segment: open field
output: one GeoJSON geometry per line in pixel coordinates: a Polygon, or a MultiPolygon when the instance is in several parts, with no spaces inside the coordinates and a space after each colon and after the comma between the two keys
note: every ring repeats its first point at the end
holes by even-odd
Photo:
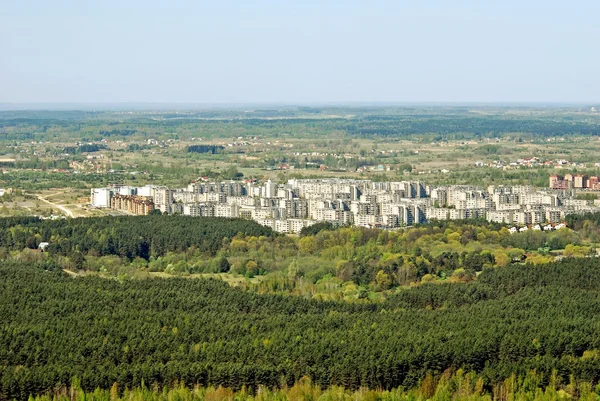
{"type": "Polygon", "coordinates": [[[18,196],[10,201],[5,201],[0,204],[0,216],[27,215],[34,215],[48,217],[52,216],[77,217],[89,217],[111,215],[123,215],[124,212],[110,210],[93,209],[89,207],[89,191],[77,191],[67,188],[58,188],[51,190],[45,190],[37,192],[25,192],[22,196],[18,196]]]}

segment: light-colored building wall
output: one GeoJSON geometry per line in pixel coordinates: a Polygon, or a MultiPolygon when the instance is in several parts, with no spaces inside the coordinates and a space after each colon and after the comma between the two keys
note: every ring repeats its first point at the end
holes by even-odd
{"type": "Polygon", "coordinates": [[[99,208],[110,208],[111,193],[111,189],[107,188],[91,188],[91,206],[99,208]]]}

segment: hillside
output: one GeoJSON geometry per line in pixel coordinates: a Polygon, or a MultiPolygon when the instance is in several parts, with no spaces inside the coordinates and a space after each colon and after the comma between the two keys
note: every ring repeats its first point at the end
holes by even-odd
{"type": "Polygon", "coordinates": [[[75,376],[84,390],[109,389],[116,381],[122,388],[146,385],[167,385],[181,380],[185,385],[220,385],[234,389],[292,385],[305,375],[322,387],[337,385],[350,389],[361,387],[386,389],[417,386],[429,372],[436,377],[445,371],[461,368],[479,374],[488,390],[513,374],[523,377],[534,369],[540,383],[548,383],[554,370],[565,384],[571,375],[577,380],[596,383],[600,377],[600,320],[600,261],[593,259],[571,259],[540,266],[510,266],[500,269],[486,269],[475,282],[463,284],[424,285],[402,291],[379,304],[326,302],[293,297],[245,292],[215,280],[157,279],[118,281],[93,276],[74,279],[59,271],[46,271],[14,262],[0,265],[0,398],[23,398],[69,384],[75,376]]]}

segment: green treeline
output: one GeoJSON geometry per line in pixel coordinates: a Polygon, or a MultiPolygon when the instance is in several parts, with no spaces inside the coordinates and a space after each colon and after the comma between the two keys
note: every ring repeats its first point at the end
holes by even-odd
{"type": "Polygon", "coordinates": [[[202,153],[209,153],[214,154],[222,152],[224,148],[223,146],[215,145],[192,145],[187,147],[187,152],[202,153]]]}
{"type": "Polygon", "coordinates": [[[30,217],[0,219],[0,248],[6,248],[11,250],[34,249],[42,242],[49,242],[48,251],[53,254],[66,256],[76,253],[99,256],[106,255],[117,255],[124,258],[131,259],[138,257],[143,259],[164,255],[168,252],[181,252],[192,249],[211,254],[215,253],[222,245],[223,240],[237,235],[274,236],[273,231],[252,221],[240,219],[153,215],[151,216],[133,216],[46,220],[30,217]]]}
{"type": "Polygon", "coordinates": [[[33,158],[28,160],[8,161],[4,161],[0,162],[0,167],[6,167],[20,169],[39,169],[43,170],[52,169],[69,169],[69,164],[68,160],[64,159],[50,160],[42,160],[38,158],[33,158]]]}
{"type": "Polygon", "coordinates": [[[229,273],[249,277],[261,276],[260,280],[243,284],[260,292],[274,292],[337,299],[363,298],[369,296],[369,291],[393,291],[399,287],[421,282],[465,282],[473,280],[483,269],[527,262],[534,264],[547,263],[554,259],[552,252],[559,252],[561,256],[587,257],[595,252],[593,244],[600,235],[600,229],[591,216],[580,232],[565,228],[555,231],[529,231],[513,234],[504,226],[483,221],[464,221],[440,222],[394,231],[353,227],[334,228],[330,223],[320,223],[305,229],[299,237],[277,235],[270,229],[248,220],[236,219],[152,215],[56,220],[40,220],[36,218],[11,218],[0,220],[0,257],[31,261],[42,260],[49,266],[121,275],[135,272],[179,274],[229,273]],[[31,253],[43,242],[50,243],[44,254],[31,253]]]}
{"type": "Polygon", "coordinates": [[[373,116],[365,117],[349,126],[347,132],[354,135],[365,136],[374,136],[413,135],[435,133],[441,136],[463,134],[469,133],[479,137],[486,137],[516,133],[522,133],[534,136],[560,136],[572,134],[590,135],[595,136],[600,135],[600,126],[596,123],[578,122],[565,120],[561,121],[554,121],[550,119],[532,119],[508,117],[469,117],[457,116],[443,117],[430,115],[430,116],[407,117],[389,116],[373,116]]]}
{"type": "Polygon", "coordinates": [[[107,145],[97,144],[82,144],[78,146],[65,147],[63,151],[66,153],[77,154],[77,153],[94,152],[98,152],[98,151],[107,149],[107,145]]]}
{"type": "Polygon", "coordinates": [[[99,135],[106,137],[116,136],[123,137],[131,136],[137,132],[135,129],[115,129],[111,130],[101,130],[99,131],[99,135]]]}
{"type": "Polygon", "coordinates": [[[496,400],[501,401],[555,401],[572,399],[597,401],[600,391],[599,385],[592,389],[590,383],[572,381],[568,383],[560,383],[554,375],[547,386],[542,385],[539,375],[532,371],[524,377],[512,376],[488,391],[484,390],[483,381],[472,372],[466,373],[459,369],[453,374],[449,371],[438,378],[429,375],[424,378],[418,388],[408,389],[400,388],[389,390],[375,390],[364,388],[351,390],[338,386],[332,386],[325,389],[311,382],[310,378],[304,377],[292,386],[275,389],[261,387],[255,390],[243,388],[237,391],[224,387],[207,387],[195,386],[191,388],[179,383],[163,388],[142,386],[133,389],[121,388],[115,382],[110,389],[96,389],[92,392],[81,389],[78,379],[74,379],[74,385],[57,388],[46,394],[30,398],[30,401],[70,401],[74,400],[101,401],[137,400],[170,401],[218,401],[222,400],[235,401],[305,401],[309,400],[330,401],[419,401],[432,400],[436,401],[457,400],[486,401],[496,400]]]}
{"type": "Polygon", "coordinates": [[[278,118],[268,118],[272,111],[246,114],[229,113],[216,119],[208,119],[205,113],[189,114],[185,119],[179,114],[163,113],[160,121],[136,115],[124,119],[123,114],[117,117],[110,112],[90,113],[66,112],[0,112],[0,140],[25,140],[40,139],[49,134],[60,137],[66,134],[98,140],[107,137],[128,138],[154,135],[158,132],[173,132],[182,137],[213,136],[230,137],[232,132],[242,136],[296,136],[310,137],[321,136],[325,132],[331,136],[349,135],[355,137],[402,137],[428,135],[433,136],[436,140],[512,136],[541,138],[572,135],[595,136],[600,135],[600,127],[597,118],[555,115],[551,117],[542,115],[523,117],[512,115],[496,115],[474,116],[466,110],[455,109],[453,114],[447,114],[442,110],[395,109],[390,112],[349,108],[341,111],[352,114],[352,118],[314,118],[314,112],[289,118],[289,113],[280,114],[278,118]]]}
{"type": "Polygon", "coordinates": [[[83,390],[108,389],[116,382],[122,388],[134,388],[142,385],[163,387],[177,382],[191,388],[196,385],[255,390],[261,385],[271,388],[291,387],[306,375],[319,387],[339,386],[352,390],[362,387],[373,389],[415,388],[430,379],[431,395],[440,376],[460,369],[477,374],[481,391],[490,393],[512,375],[524,378],[534,371],[532,392],[557,381],[562,383],[581,382],[597,384],[600,380],[600,261],[594,258],[582,258],[537,266],[510,265],[501,269],[485,269],[476,281],[467,284],[425,285],[400,291],[382,303],[352,303],[310,300],[298,297],[246,292],[216,280],[168,279],[127,280],[122,282],[93,276],[71,278],[59,271],[48,271],[16,262],[4,262],[0,267],[0,398],[23,398],[69,385],[75,376],[83,390]]]}

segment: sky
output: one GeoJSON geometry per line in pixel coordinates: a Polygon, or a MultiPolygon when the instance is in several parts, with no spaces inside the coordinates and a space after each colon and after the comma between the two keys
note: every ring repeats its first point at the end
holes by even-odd
{"type": "Polygon", "coordinates": [[[0,103],[125,103],[129,102],[223,104],[261,103],[266,104],[381,103],[398,102],[504,102],[579,103],[600,102],[600,1],[476,0],[346,0],[238,0],[203,1],[199,0],[101,0],[0,0],[0,103]]]}

